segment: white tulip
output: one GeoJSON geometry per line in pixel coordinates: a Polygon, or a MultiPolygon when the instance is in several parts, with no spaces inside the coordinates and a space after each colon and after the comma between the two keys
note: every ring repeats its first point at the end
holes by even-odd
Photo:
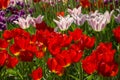
{"type": "Polygon", "coordinates": [[[18,24],[22,29],[26,29],[30,27],[30,23],[31,25],[33,21],[33,19],[29,14],[26,19],[22,17],[20,17],[19,16],[18,21],[14,21],[14,23],[18,24]]]}
{"type": "Polygon", "coordinates": [[[110,13],[107,11],[104,13],[104,17],[107,19],[107,23],[110,23],[111,17],[114,11],[113,9],[110,13]]]}
{"type": "Polygon", "coordinates": [[[87,20],[89,24],[92,28],[92,29],[96,31],[100,31],[104,29],[106,27],[107,23],[107,19],[103,17],[105,16],[103,15],[99,15],[101,16],[95,16],[97,17],[93,18],[87,20]]]}
{"type": "Polygon", "coordinates": [[[83,14],[79,15],[70,15],[73,17],[74,21],[75,24],[79,25],[83,25],[86,20],[87,16],[86,18],[86,15],[81,15],[83,14]]]}
{"type": "Polygon", "coordinates": [[[81,13],[81,7],[82,9],[81,5],[79,8],[75,8],[72,10],[73,9],[68,9],[69,14],[72,15],[80,15],[81,13]]]}
{"type": "Polygon", "coordinates": [[[58,28],[63,31],[67,30],[69,28],[73,21],[73,19],[74,18],[70,17],[70,15],[65,16],[67,17],[58,16],[59,20],[60,21],[54,20],[54,21],[57,25],[58,28]]]}

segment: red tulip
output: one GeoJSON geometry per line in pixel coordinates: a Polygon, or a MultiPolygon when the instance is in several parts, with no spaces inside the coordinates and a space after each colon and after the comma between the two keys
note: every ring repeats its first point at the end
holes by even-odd
{"type": "Polygon", "coordinates": [[[62,35],[62,40],[60,45],[62,46],[60,47],[64,47],[69,46],[72,41],[72,37],[70,36],[68,36],[65,34],[62,35]]]}
{"type": "Polygon", "coordinates": [[[15,44],[14,44],[10,46],[10,49],[11,53],[15,55],[15,56],[19,56],[21,48],[17,45],[15,44]]]}
{"type": "Polygon", "coordinates": [[[0,0],[0,9],[6,9],[8,7],[10,0],[0,0]]]}
{"type": "Polygon", "coordinates": [[[77,41],[81,39],[81,37],[83,34],[82,35],[82,30],[78,28],[77,28],[72,32],[69,31],[70,36],[72,36],[73,40],[77,41]]]}
{"type": "Polygon", "coordinates": [[[35,3],[40,2],[40,0],[34,0],[35,3]]]}
{"type": "Polygon", "coordinates": [[[96,55],[97,54],[93,53],[89,56],[88,56],[83,60],[82,61],[82,66],[86,73],[90,74],[94,73],[97,69],[97,64],[96,55]]]}
{"type": "Polygon", "coordinates": [[[84,47],[89,49],[93,47],[95,42],[95,38],[94,37],[90,37],[85,35],[84,34],[82,38],[84,47]]]}
{"type": "Polygon", "coordinates": [[[80,4],[83,8],[87,8],[91,6],[91,4],[89,0],[80,0],[80,4]]]}
{"type": "Polygon", "coordinates": [[[57,12],[56,15],[59,16],[64,16],[65,14],[62,10],[61,12],[57,12]]]}
{"type": "Polygon", "coordinates": [[[0,66],[3,66],[5,64],[7,57],[8,59],[8,55],[7,51],[0,51],[0,66]]]}
{"type": "Polygon", "coordinates": [[[69,51],[71,58],[72,62],[79,62],[82,57],[83,53],[83,52],[79,50],[77,53],[75,50],[69,50],[69,51]]]}
{"type": "Polygon", "coordinates": [[[47,62],[48,67],[51,71],[51,72],[55,73],[60,76],[62,76],[64,71],[64,68],[60,65],[59,64],[55,58],[49,58],[47,62]]]}
{"type": "Polygon", "coordinates": [[[35,53],[35,54],[37,58],[41,58],[44,57],[44,52],[43,51],[39,51],[35,53]]]}
{"type": "Polygon", "coordinates": [[[113,29],[113,33],[118,43],[120,43],[120,33],[119,35],[120,31],[120,26],[116,27],[118,28],[113,29]]]}
{"type": "Polygon", "coordinates": [[[112,49],[112,44],[110,43],[100,43],[96,50],[93,51],[92,54],[89,55],[91,56],[87,56],[84,60],[83,58],[82,64],[83,68],[88,74],[92,74],[93,72],[98,71],[98,73],[104,76],[109,76],[107,77],[112,76],[116,76],[118,72],[118,64],[116,64],[114,60],[115,51],[116,50],[112,49]]]}
{"type": "Polygon", "coordinates": [[[19,62],[17,58],[15,57],[13,57],[9,55],[7,60],[6,63],[7,68],[14,68],[18,63],[19,62]]]}
{"type": "Polygon", "coordinates": [[[28,51],[21,51],[20,55],[19,56],[19,57],[21,61],[30,62],[32,61],[34,56],[33,53],[32,53],[28,51]]]}
{"type": "Polygon", "coordinates": [[[63,67],[67,67],[71,65],[72,61],[72,59],[71,58],[68,50],[63,50],[61,53],[56,55],[55,58],[57,60],[58,64],[62,66],[63,67]]]}
{"type": "Polygon", "coordinates": [[[43,30],[53,31],[54,29],[49,26],[45,23],[45,21],[40,22],[42,23],[36,24],[36,29],[38,30],[42,30],[45,31],[43,30]]]}
{"type": "Polygon", "coordinates": [[[6,50],[6,49],[8,46],[8,42],[6,40],[2,39],[0,39],[0,50],[6,50]]]}
{"type": "Polygon", "coordinates": [[[9,40],[12,39],[13,36],[12,31],[8,30],[5,30],[2,35],[5,40],[9,40]]]}
{"type": "Polygon", "coordinates": [[[100,61],[110,62],[114,61],[114,57],[116,50],[112,49],[112,43],[100,43],[96,50],[95,51],[97,55],[98,53],[97,57],[98,55],[97,59],[100,61]]]}
{"type": "Polygon", "coordinates": [[[98,67],[98,73],[104,76],[109,76],[107,77],[112,76],[116,76],[118,72],[118,64],[117,64],[114,62],[108,63],[102,62],[98,67]]]}
{"type": "Polygon", "coordinates": [[[31,76],[33,80],[41,80],[43,75],[42,70],[42,69],[43,68],[39,67],[35,70],[33,70],[31,76]]]}

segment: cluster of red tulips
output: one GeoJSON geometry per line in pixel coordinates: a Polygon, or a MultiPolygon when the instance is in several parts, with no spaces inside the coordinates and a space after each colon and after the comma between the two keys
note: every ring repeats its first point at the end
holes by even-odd
{"type": "MultiPolygon", "coordinates": [[[[87,72],[89,74],[91,74],[97,71],[100,74],[104,76],[116,76],[116,75],[118,72],[118,64],[114,61],[114,57],[116,50],[114,49],[112,49],[112,43],[103,43],[101,42],[96,49],[97,50],[93,50],[91,54],[83,59],[82,57],[85,49],[89,49],[93,47],[95,42],[95,38],[94,37],[90,37],[84,34],[83,34],[81,29],[77,28],[73,31],[69,31],[65,33],[54,32],[53,29],[49,28],[45,23],[45,22],[40,23],[42,24],[36,24],[36,32],[35,34],[31,34],[28,32],[22,29],[18,28],[16,28],[12,30],[5,30],[2,36],[2,39],[0,39],[0,66],[5,66],[8,68],[13,68],[21,61],[25,62],[29,62],[33,61],[33,58],[36,57],[40,59],[41,58],[45,56],[46,50],[48,50],[51,56],[48,58],[47,62],[48,68],[49,68],[51,72],[58,74],[60,76],[62,76],[64,72],[65,68],[66,68],[72,64],[77,62],[81,61],[83,70],[87,72]]],[[[42,78],[42,68],[39,67],[39,68],[33,71],[31,77],[35,80],[41,78],[42,78]]],[[[117,28],[113,30],[114,35],[116,38],[119,43],[120,41],[120,37],[119,33],[120,31],[120,27],[117,27],[117,28]]]]}
{"type": "Polygon", "coordinates": [[[78,28],[73,31],[74,32],[69,31],[67,36],[67,34],[52,33],[52,35],[48,40],[48,49],[53,57],[48,59],[48,62],[47,62],[49,69],[53,72],[59,74],[57,75],[62,75],[64,71],[64,67],[65,68],[69,66],[74,63],[79,62],[81,58],[84,53],[83,50],[86,49],[92,48],[94,45],[95,39],[94,37],[90,37],[86,35],[83,34],[81,29],[78,28]]]}

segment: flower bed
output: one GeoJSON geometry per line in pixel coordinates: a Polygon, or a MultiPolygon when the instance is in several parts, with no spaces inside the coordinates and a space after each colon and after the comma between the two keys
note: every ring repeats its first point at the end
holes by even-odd
{"type": "Polygon", "coordinates": [[[0,3],[0,69],[1,73],[0,74],[0,80],[40,80],[120,80],[120,8],[119,10],[120,4],[119,0],[112,1],[106,0],[100,0],[96,1],[90,0],[2,0],[0,3]]]}

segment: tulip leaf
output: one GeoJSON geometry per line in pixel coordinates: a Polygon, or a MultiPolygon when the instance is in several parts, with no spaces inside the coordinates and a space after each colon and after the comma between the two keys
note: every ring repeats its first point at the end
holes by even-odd
{"type": "Polygon", "coordinates": [[[91,75],[87,76],[85,80],[93,80],[94,75],[92,73],[91,75]]]}
{"type": "Polygon", "coordinates": [[[16,71],[13,69],[7,69],[7,74],[9,74],[13,76],[18,76],[23,80],[23,78],[21,74],[19,73],[21,72],[16,71]]]}
{"type": "Polygon", "coordinates": [[[17,75],[15,70],[11,69],[7,69],[7,74],[17,75]]]}
{"type": "Polygon", "coordinates": [[[69,74],[68,76],[69,76],[75,80],[80,80],[74,76],[69,74]]]}

